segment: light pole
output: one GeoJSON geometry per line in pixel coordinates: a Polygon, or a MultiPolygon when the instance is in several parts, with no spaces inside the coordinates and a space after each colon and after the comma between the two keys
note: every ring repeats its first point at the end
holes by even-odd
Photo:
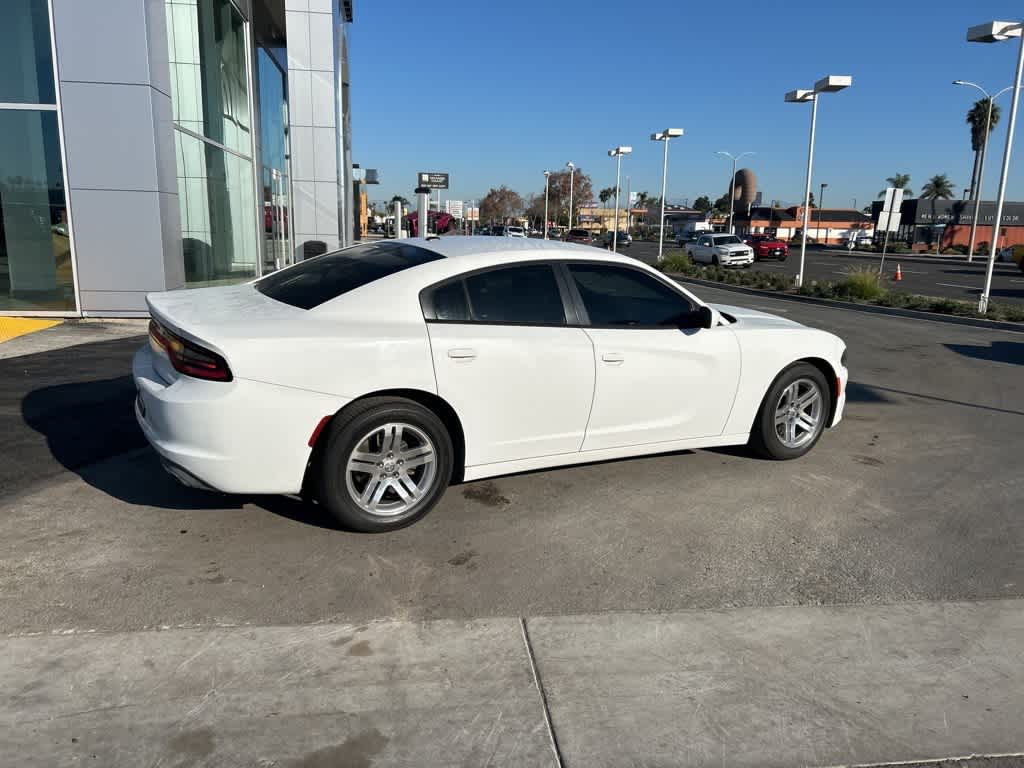
{"type": "Polygon", "coordinates": [[[715,154],[727,157],[732,160],[732,178],[730,188],[730,199],[729,232],[734,234],[733,225],[734,206],[735,192],[735,182],[737,161],[744,156],[756,153],[748,151],[735,156],[725,151],[717,151],[715,154]]]}
{"type": "MultiPolygon", "coordinates": [[[[816,234],[820,239],[821,232],[820,234],[822,216],[824,190],[829,185],[826,183],[821,183],[820,188],[818,204],[818,224],[816,234]]],[[[827,234],[826,232],[825,245],[827,245],[827,234]]]]}
{"type": "Polygon", "coordinates": [[[573,199],[574,177],[575,166],[570,160],[566,166],[570,171],[569,199],[568,222],[568,229],[572,228],[573,199]]]}
{"type": "Polygon", "coordinates": [[[632,152],[632,148],[628,146],[619,146],[608,151],[608,156],[616,158],[616,169],[615,204],[615,210],[612,251],[617,253],[618,214],[619,210],[619,192],[622,156],[632,152]]]}
{"type": "Polygon", "coordinates": [[[1001,90],[994,95],[990,95],[984,88],[972,82],[961,80],[954,80],[953,85],[973,87],[982,92],[987,100],[988,106],[978,177],[976,181],[974,208],[974,213],[971,227],[968,254],[968,263],[972,262],[975,247],[977,226],[982,191],[982,181],[987,153],[987,147],[991,126],[991,119],[994,100],[1007,91],[1011,90],[1014,86],[1009,86],[1001,90]]]}
{"type": "Polygon", "coordinates": [[[1020,22],[993,21],[969,28],[967,32],[967,41],[989,43],[1002,41],[1014,37],[1019,37],[1021,42],[1013,85],[1013,93],[994,222],[990,254],[986,272],[985,285],[979,301],[978,312],[985,315],[988,307],[993,273],[1010,161],[1017,109],[1019,100],[1021,78],[1024,73],[1024,25],[1020,22]]]}
{"type": "Polygon", "coordinates": [[[548,240],[548,211],[549,189],[549,181],[551,172],[546,169],[543,173],[545,180],[545,199],[544,216],[543,239],[548,240]]]}
{"type": "Polygon", "coordinates": [[[650,134],[651,141],[662,141],[664,145],[663,162],[663,175],[661,195],[661,204],[659,234],[658,261],[660,262],[663,258],[664,225],[667,188],[668,145],[671,138],[681,137],[684,133],[683,129],[679,128],[668,128],[660,132],[650,134]]]}
{"type": "Polygon", "coordinates": [[[805,187],[805,194],[802,221],[802,234],[799,271],[796,277],[796,286],[801,287],[803,283],[806,250],[807,232],[809,221],[809,203],[813,165],[813,160],[818,94],[823,93],[836,92],[852,85],[852,76],[829,75],[816,82],[813,89],[802,89],[789,92],[785,94],[785,101],[792,103],[811,103],[812,108],[805,187]]]}

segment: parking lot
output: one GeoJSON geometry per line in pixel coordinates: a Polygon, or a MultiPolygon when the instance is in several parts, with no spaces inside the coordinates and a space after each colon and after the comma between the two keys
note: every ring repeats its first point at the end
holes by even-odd
{"type": "MultiPolygon", "coordinates": [[[[963,258],[935,258],[921,255],[891,254],[886,257],[884,286],[892,290],[929,296],[946,297],[966,301],[977,301],[984,283],[987,255],[977,255],[971,264],[963,258]],[[901,267],[902,282],[892,281],[898,263],[901,267]]],[[[880,254],[861,252],[851,253],[845,249],[809,247],[805,259],[805,280],[838,281],[843,279],[848,269],[880,266],[880,254]]],[[[1024,273],[1014,264],[998,261],[994,266],[991,296],[993,302],[1024,303],[1024,273]]],[[[790,255],[785,261],[765,260],[756,262],[751,269],[795,276],[799,268],[799,245],[790,246],[790,255]]],[[[637,241],[622,252],[649,264],[657,262],[657,242],[637,241]]]]}
{"type": "MultiPolygon", "coordinates": [[[[141,337],[115,338],[0,360],[0,426],[15,446],[0,474],[0,626],[24,664],[0,673],[41,719],[8,737],[19,755],[38,739],[40,766],[75,756],[71,733],[89,734],[97,754],[148,734],[187,733],[180,753],[212,766],[229,754],[265,755],[291,731],[262,711],[283,712],[304,728],[307,757],[340,741],[359,754],[401,764],[483,764],[489,754],[516,765],[548,764],[554,758],[529,669],[550,683],[545,711],[565,765],[678,764],[667,757],[686,755],[685,764],[816,765],[1020,751],[1019,713],[1024,707],[1024,615],[1017,601],[1024,585],[1024,476],[1024,334],[874,315],[699,288],[705,299],[771,311],[839,334],[848,342],[851,376],[846,417],[806,458],[786,464],[755,460],[742,449],[695,451],[537,472],[453,487],[430,516],[401,532],[372,536],[340,531],[319,511],[291,498],[238,498],[184,489],[166,476],[132,424],[129,360],[141,337]],[[864,699],[806,711],[814,724],[798,729],[801,693],[777,690],[765,700],[760,685],[807,685],[804,708],[844,686],[824,684],[801,642],[818,631],[848,666],[854,656],[864,699]],[[337,675],[352,655],[366,699],[333,702],[326,713],[300,691],[328,696],[325,675],[337,675]],[[879,688],[901,675],[923,686],[913,724],[904,698],[888,700],[879,688]],[[77,659],[76,688],[30,672],[56,658],[77,659]],[[231,681],[245,657],[267,677],[251,701],[231,681]],[[119,707],[117,735],[101,740],[95,707],[119,707]],[[114,643],[130,664],[122,669],[95,661],[103,642],[114,643]],[[235,730],[205,733],[212,712],[228,712],[235,730]],[[140,692],[150,686],[178,691],[138,709],[140,692]],[[716,687],[715,676],[748,675],[747,687],[716,687]],[[60,723],[43,715],[61,694],[69,697],[60,723]],[[683,670],[719,642],[726,656],[683,670]],[[756,708],[726,707],[723,690],[756,708]],[[186,692],[167,681],[201,676],[186,692]],[[534,644],[524,662],[520,626],[534,644]],[[882,648],[889,641],[905,650],[903,661],[882,648]],[[276,701],[278,687],[301,700],[276,701]],[[417,741],[410,717],[424,717],[417,741]],[[703,696],[711,714],[693,713],[703,696]]],[[[687,397],[685,392],[651,391],[637,397],[687,397]]],[[[7,726],[25,714],[3,711],[7,726]]]]}

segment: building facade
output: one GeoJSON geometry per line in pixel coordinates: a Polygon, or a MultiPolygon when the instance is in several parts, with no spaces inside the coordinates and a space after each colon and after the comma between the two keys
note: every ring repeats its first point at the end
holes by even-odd
{"type": "Polygon", "coordinates": [[[349,0],[9,0],[0,43],[0,314],[46,314],[72,316],[144,316],[146,292],[244,281],[347,242],[351,235],[351,159],[348,100],[347,29],[353,15],[349,0]]]}
{"type": "MultiPolygon", "coordinates": [[[[827,244],[839,244],[847,241],[854,236],[874,236],[874,225],[870,216],[853,209],[832,209],[810,208],[808,219],[808,238],[816,243],[827,244]]],[[[755,234],[769,234],[785,240],[801,236],[804,206],[793,206],[788,208],[752,206],[749,211],[736,211],[734,215],[734,228],[739,235],[755,234]]]]}
{"type": "MultiPolygon", "coordinates": [[[[890,236],[918,250],[930,251],[969,244],[970,230],[974,219],[975,205],[973,201],[951,200],[910,199],[902,201],[899,231],[890,236]]],[[[1005,202],[1002,213],[998,244],[1000,248],[1024,243],[1024,202],[1005,202]]],[[[984,250],[992,241],[997,205],[995,201],[983,201],[979,203],[978,222],[976,233],[976,251],[984,250]]],[[[875,201],[872,207],[872,215],[877,223],[882,207],[882,201],[875,201]]]]}

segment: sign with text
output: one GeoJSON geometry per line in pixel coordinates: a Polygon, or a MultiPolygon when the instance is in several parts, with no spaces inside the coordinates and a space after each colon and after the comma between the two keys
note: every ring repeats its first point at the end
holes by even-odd
{"type": "Polygon", "coordinates": [[[449,185],[449,173],[445,172],[418,172],[417,177],[417,187],[426,187],[432,189],[448,189],[449,185]]]}

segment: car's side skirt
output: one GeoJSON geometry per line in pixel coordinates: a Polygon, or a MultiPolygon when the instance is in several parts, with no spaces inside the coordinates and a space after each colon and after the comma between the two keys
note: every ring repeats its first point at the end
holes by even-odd
{"type": "Polygon", "coordinates": [[[471,466],[465,467],[464,480],[469,481],[502,475],[577,464],[665,453],[692,449],[746,444],[749,439],[749,433],[742,433],[662,442],[560,454],[471,466]]]}

